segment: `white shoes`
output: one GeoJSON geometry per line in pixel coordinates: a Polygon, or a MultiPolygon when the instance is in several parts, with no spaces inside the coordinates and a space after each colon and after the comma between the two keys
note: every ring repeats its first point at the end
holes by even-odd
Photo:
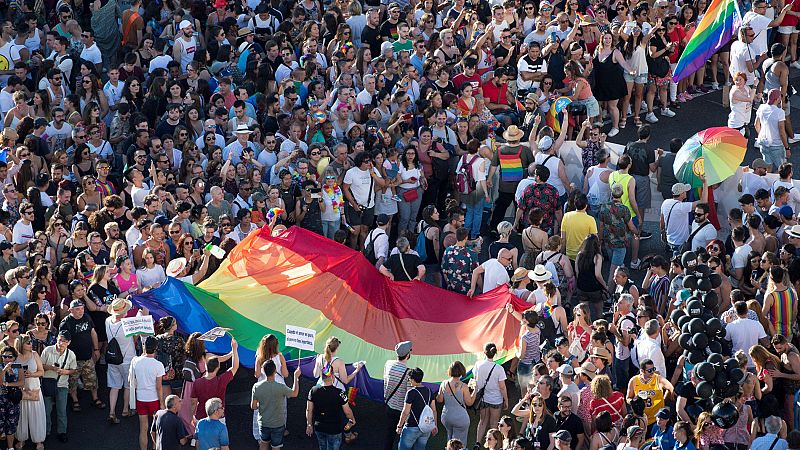
{"type": "Polygon", "coordinates": [[[619,129],[617,128],[613,128],[608,132],[607,136],[609,137],[613,137],[615,136],[619,133],[619,129]]]}
{"type": "Polygon", "coordinates": [[[653,124],[658,122],[660,120],[655,116],[654,112],[650,112],[645,116],[645,120],[650,123],[653,124]]]}
{"type": "Polygon", "coordinates": [[[668,108],[665,108],[661,110],[661,114],[664,116],[669,117],[673,117],[677,114],[668,108]]]}
{"type": "Polygon", "coordinates": [[[719,90],[719,83],[717,82],[712,82],[711,87],[714,90],[719,90]]]}
{"type": "Polygon", "coordinates": [[[797,69],[800,69],[800,61],[795,61],[791,63],[790,66],[797,69]]]}

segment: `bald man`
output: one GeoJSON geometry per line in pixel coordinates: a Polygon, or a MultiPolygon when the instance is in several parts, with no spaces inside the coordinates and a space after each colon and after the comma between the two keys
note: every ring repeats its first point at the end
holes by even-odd
{"type": "Polygon", "coordinates": [[[470,297],[474,296],[475,291],[479,278],[483,273],[483,281],[482,285],[484,294],[502,285],[509,283],[510,279],[506,267],[511,264],[513,256],[512,252],[508,249],[501,249],[498,253],[497,258],[490,259],[479,266],[473,271],[471,283],[471,287],[467,294],[470,297]]]}

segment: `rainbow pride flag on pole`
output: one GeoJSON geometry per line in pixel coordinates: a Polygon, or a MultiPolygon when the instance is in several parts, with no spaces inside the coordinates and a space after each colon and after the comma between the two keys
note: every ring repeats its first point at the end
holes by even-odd
{"type": "Polygon", "coordinates": [[[673,74],[673,80],[676,82],[690,75],[702,67],[711,56],[733,38],[741,22],[741,17],[736,0],[712,0],[703,18],[698,25],[679,59],[673,74]]]}
{"type": "MultiPolygon", "coordinates": [[[[365,360],[366,366],[348,386],[358,388],[360,394],[377,401],[383,401],[383,370],[386,360],[397,359],[393,349],[398,342],[412,340],[414,352],[409,364],[424,369],[426,382],[437,383],[446,376],[447,368],[456,359],[470,367],[479,360],[485,343],[494,342],[500,350],[495,360],[501,363],[514,357],[520,324],[504,310],[509,301],[521,312],[531,306],[512,295],[504,286],[473,299],[420,282],[394,282],[382,275],[359,253],[300,227],[293,227],[274,238],[266,227],[250,235],[237,246],[214,274],[197,287],[169,278],[161,287],[133,297],[133,303],[148,308],[155,317],[170,315],[176,318],[182,333],[205,332],[217,326],[231,328],[230,333],[237,339],[242,363],[252,368],[260,338],[269,333],[275,334],[290,366],[299,364],[305,376],[312,376],[315,355],[323,352],[326,340],[333,335],[343,342],[336,354],[349,364],[365,360]],[[314,352],[285,347],[286,325],[312,329],[316,332],[314,352]]],[[[222,353],[230,352],[230,337],[226,336],[205,344],[209,352],[222,353]]]]}
{"type": "Polygon", "coordinates": [[[545,121],[546,125],[553,129],[554,133],[559,133],[563,122],[564,111],[572,102],[571,98],[564,96],[562,96],[555,99],[551,104],[549,112],[545,117],[545,121]]]}

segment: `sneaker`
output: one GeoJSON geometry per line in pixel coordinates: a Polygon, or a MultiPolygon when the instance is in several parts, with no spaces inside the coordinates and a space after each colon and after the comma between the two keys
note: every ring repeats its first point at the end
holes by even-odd
{"type": "Polygon", "coordinates": [[[712,90],[719,90],[719,83],[717,82],[712,82],[711,87],[712,90]]]}
{"type": "Polygon", "coordinates": [[[615,128],[613,128],[608,132],[607,137],[612,137],[616,136],[619,132],[619,129],[615,128]]]}
{"type": "Polygon", "coordinates": [[[641,103],[641,110],[646,110],[648,109],[646,101],[642,100],[641,103]]]}
{"type": "Polygon", "coordinates": [[[651,238],[653,234],[645,231],[641,231],[639,238],[641,240],[646,240],[651,238]]]}
{"type": "Polygon", "coordinates": [[[630,264],[630,268],[634,270],[638,270],[639,269],[641,265],[641,260],[639,259],[635,259],[637,260],[631,260],[630,264]]]}
{"type": "Polygon", "coordinates": [[[792,135],[794,136],[788,138],[788,141],[791,145],[791,143],[795,143],[800,141],[800,135],[796,134],[792,135]]]}
{"type": "Polygon", "coordinates": [[[677,114],[668,108],[665,108],[661,110],[661,115],[664,116],[669,117],[673,117],[677,114]]]}
{"type": "Polygon", "coordinates": [[[791,63],[790,66],[797,69],[800,69],[800,61],[795,61],[791,63]]]}
{"type": "Polygon", "coordinates": [[[650,112],[645,116],[645,120],[650,123],[653,124],[658,122],[658,118],[655,116],[654,112],[650,112]]]}
{"type": "Polygon", "coordinates": [[[687,101],[689,101],[693,99],[693,97],[688,91],[683,93],[684,99],[687,101]]]}

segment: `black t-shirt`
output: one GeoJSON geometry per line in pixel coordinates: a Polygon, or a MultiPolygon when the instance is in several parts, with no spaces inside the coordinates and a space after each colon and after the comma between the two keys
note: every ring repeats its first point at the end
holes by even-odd
{"type": "Polygon", "coordinates": [[[338,434],[342,432],[344,423],[342,406],[346,404],[348,400],[347,396],[344,391],[332,385],[328,386],[315,386],[309,391],[308,400],[313,403],[313,422],[314,430],[328,434],[338,434]]]}
{"type": "Polygon", "coordinates": [[[410,253],[402,254],[397,253],[390,256],[384,265],[393,275],[395,281],[409,281],[417,276],[419,272],[418,271],[417,266],[421,264],[420,258],[416,255],[410,253]]]}
{"type": "Polygon", "coordinates": [[[629,170],[629,175],[644,176],[644,177],[649,176],[650,171],[649,164],[654,163],[655,161],[655,153],[653,149],[647,148],[647,144],[645,142],[635,141],[627,144],[624,153],[630,156],[632,161],[629,170]]]}
{"type": "Polygon", "coordinates": [[[93,284],[88,288],[87,296],[99,306],[110,304],[113,300],[120,292],[116,285],[109,283],[107,289],[98,284],[93,284]]]}
{"type": "Polygon", "coordinates": [[[68,315],[61,323],[59,329],[62,330],[67,330],[70,332],[72,339],[68,348],[73,351],[78,361],[85,361],[91,359],[93,350],[93,345],[91,333],[94,328],[94,324],[88,314],[85,313],[80,319],[75,319],[72,315],[68,315]]]}
{"type": "Polygon", "coordinates": [[[406,426],[411,427],[418,427],[418,422],[417,420],[421,415],[425,405],[430,405],[430,403],[433,398],[432,393],[428,387],[420,386],[408,390],[405,399],[405,403],[411,405],[411,413],[407,419],[406,426]]]}
{"type": "Polygon", "coordinates": [[[369,45],[372,55],[379,55],[382,42],[380,31],[367,25],[362,31],[361,40],[364,45],[369,45]]]}
{"type": "Polygon", "coordinates": [[[584,434],[584,429],[583,424],[576,414],[570,414],[565,418],[559,410],[554,416],[556,424],[556,430],[566,430],[571,434],[572,438],[570,444],[571,450],[576,450],[578,442],[578,437],[580,434],[584,434]]]}
{"type": "MultiPolygon", "coordinates": [[[[398,26],[399,22],[393,24],[390,20],[386,20],[381,24],[380,29],[380,36],[389,38],[392,41],[396,40],[399,36],[398,31],[398,26]]],[[[363,39],[363,30],[362,32],[362,41],[363,39]]]]}
{"type": "MultiPolygon", "coordinates": [[[[534,443],[539,442],[541,450],[549,448],[550,442],[550,434],[557,431],[557,427],[554,418],[550,415],[546,415],[543,421],[538,426],[534,427],[529,423],[525,431],[525,437],[534,443]]],[[[551,398],[555,398],[552,395],[551,398]]]]}
{"type": "Polygon", "coordinates": [[[183,422],[178,415],[168,410],[159,410],[155,415],[151,428],[151,432],[156,433],[157,437],[157,448],[161,450],[178,450],[181,448],[180,439],[189,435],[186,430],[183,422]]]}

